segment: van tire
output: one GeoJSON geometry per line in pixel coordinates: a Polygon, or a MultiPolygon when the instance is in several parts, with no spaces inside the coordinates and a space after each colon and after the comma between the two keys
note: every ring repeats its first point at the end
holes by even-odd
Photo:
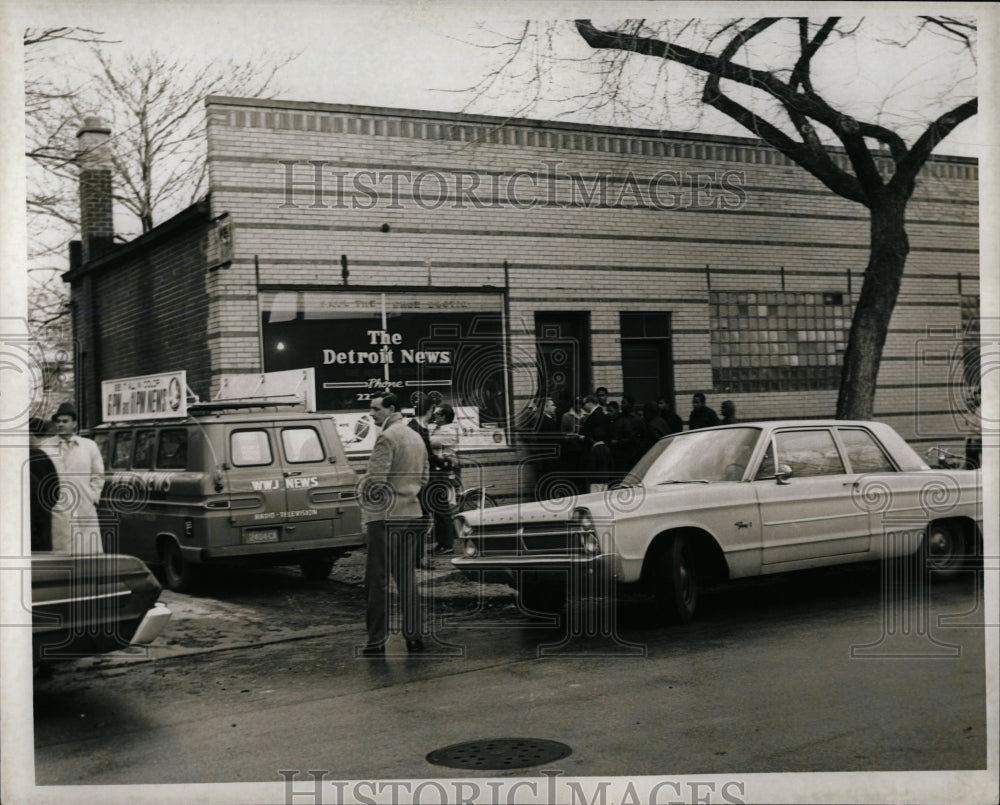
{"type": "Polygon", "coordinates": [[[202,576],[201,567],[186,561],[177,542],[172,539],[167,539],[162,542],[160,554],[163,564],[164,577],[167,587],[171,590],[177,592],[189,592],[195,589],[202,576]]]}
{"type": "Polygon", "coordinates": [[[303,576],[309,581],[318,582],[326,580],[332,571],[334,564],[333,559],[314,559],[301,561],[299,566],[303,576]]]}

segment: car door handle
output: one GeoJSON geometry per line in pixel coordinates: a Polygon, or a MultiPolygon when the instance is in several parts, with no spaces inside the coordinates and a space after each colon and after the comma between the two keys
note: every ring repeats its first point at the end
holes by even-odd
{"type": "Polygon", "coordinates": [[[283,475],[286,477],[298,476],[302,474],[302,472],[300,471],[284,471],[283,475]]]}

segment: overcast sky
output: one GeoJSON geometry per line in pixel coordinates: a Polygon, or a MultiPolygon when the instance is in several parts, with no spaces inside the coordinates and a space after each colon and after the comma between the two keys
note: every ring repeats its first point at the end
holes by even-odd
{"type": "MultiPolygon", "coordinates": [[[[120,42],[108,50],[139,53],[153,48],[203,61],[208,54],[245,60],[300,54],[279,76],[280,97],[292,100],[458,111],[474,100],[465,90],[483,79],[501,54],[482,45],[499,41],[493,32],[511,31],[525,18],[570,19],[583,13],[601,20],[612,7],[618,19],[629,12],[646,17],[685,17],[710,11],[723,17],[735,12],[728,4],[632,3],[475,2],[377,2],[213,0],[198,3],[59,0],[13,1],[23,8],[25,23],[37,26],[68,25],[93,28],[120,42]]],[[[878,55],[860,70],[861,80],[850,84],[849,92],[873,96],[908,90],[923,98],[936,65],[945,61],[932,48],[908,56],[915,69],[893,72],[899,52],[878,55]]],[[[673,111],[666,123],[672,127],[747,136],[747,132],[721,115],[702,109],[704,116],[695,120],[673,111]]],[[[945,140],[938,152],[974,155],[979,127],[976,117],[945,140]]],[[[556,72],[548,94],[570,94],[585,88],[586,71],[576,63],[556,72]]],[[[526,92],[508,92],[470,110],[500,114],[521,114],[526,92]]],[[[664,119],[623,118],[605,113],[571,114],[571,120],[633,126],[664,125],[664,119]]],[[[592,52],[570,29],[559,41],[560,54],[569,59],[584,59],[592,52]]],[[[531,107],[526,116],[554,119],[568,107],[549,102],[531,107]]],[[[899,3],[883,5],[893,15],[904,15],[920,9],[899,3]]],[[[845,10],[873,14],[877,5],[852,4],[845,10]]],[[[818,4],[810,10],[823,16],[833,4],[818,4]]],[[[766,4],[767,13],[781,13],[780,3],[766,4]]],[[[80,54],[67,57],[63,65],[68,71],[80,54]]],[[[745,17],[753,10],[747,2],[737,12],[745,17]]],[[[688,71],[675,65],[675,74],[688,71]]],[[[793,12],[802,14],[802,3],[793,12]]]]}

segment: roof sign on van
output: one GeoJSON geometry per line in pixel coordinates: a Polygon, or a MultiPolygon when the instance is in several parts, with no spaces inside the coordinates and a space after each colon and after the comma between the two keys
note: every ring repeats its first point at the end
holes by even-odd
{"type": "Polygon", "coordinates": [[[184,370],[177,372],[120,378],[102,381],[102,422],[112,422],[157,419],[171,419],[187,416],[187,395],[186,374],[184,370]]]}

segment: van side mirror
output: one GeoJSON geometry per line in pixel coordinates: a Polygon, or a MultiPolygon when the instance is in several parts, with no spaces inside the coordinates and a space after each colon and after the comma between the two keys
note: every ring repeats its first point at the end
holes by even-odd
{"type": "Polygon", "coordinates": [[[790,482],[789,480],[793,474],[792,468],[786,464],[781,464],[774,477],[776,481],[779,485],[786,485],[790,482]]]}

